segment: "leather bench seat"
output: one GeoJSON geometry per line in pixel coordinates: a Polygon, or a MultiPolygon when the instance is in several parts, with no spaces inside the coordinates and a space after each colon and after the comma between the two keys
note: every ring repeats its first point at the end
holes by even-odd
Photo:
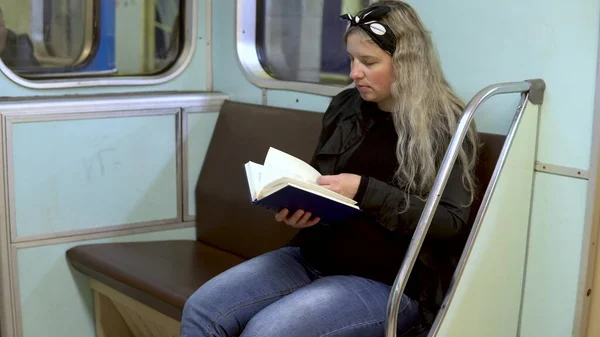
{"type": "Polygon", "coordinates": [[[177,240],[171,241],[135,242],[82,245],[71,249],[66,253],[69,260],[77,270],[146,305],[176,320],[181,320],[182,310],[186,300],[200,286],[213,277],[245,260],[234,255],[196,241],[177,240]]]}

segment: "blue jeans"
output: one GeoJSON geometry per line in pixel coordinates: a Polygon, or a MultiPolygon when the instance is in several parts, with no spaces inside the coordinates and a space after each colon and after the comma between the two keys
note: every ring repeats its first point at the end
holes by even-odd
{"type": "MultiPolygon", "coordinates": [[[[181,337],[293,337],[384,336],[384,331],[387,301],[391,290],[390,286],[358,276],[323,276],[305,261],[297,247],[285,247],[251,259],[222,273],[200,287],[186,302],[181,323],[181,337]]],[[[419,303],[404,295],[401,301],[398,323],[398,335],[402,335],[413,327],[419,319],[419,303]]]]}

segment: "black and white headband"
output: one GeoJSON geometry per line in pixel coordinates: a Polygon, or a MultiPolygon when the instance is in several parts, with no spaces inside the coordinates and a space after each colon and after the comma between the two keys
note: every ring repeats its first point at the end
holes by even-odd
{"type": "Polygon", "coordinates": [[[379,22],[387,13],[391,11],[390,6],[381,6],[377,6],[373,8],[368,8],[360,12],[354,16],[350,14],[345,14],[339,17],[341,18],[350,21],[349,27],[354,26],[358,27],[368,34],[371,38],[379,47],[393,55],[396,47],[396,39],[390,28],[386,25],[379,22]]]}

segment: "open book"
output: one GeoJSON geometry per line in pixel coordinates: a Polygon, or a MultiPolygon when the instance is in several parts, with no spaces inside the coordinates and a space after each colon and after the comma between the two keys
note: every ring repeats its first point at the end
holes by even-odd
{"type": "Polygon", "coordinates": [[[312,213],[313,217],[319,216],[323,222],[332,223],[343,219],[360,211],[356,201],[318,185],[316,180],[322,175],[308,164],[293,156],[271,147],[268,152],[263,165],[250,161],[246,163],[245,167],[252,203],[276,211],[286,208],[293,214],[296,210],[301,209],[312,213]]]}

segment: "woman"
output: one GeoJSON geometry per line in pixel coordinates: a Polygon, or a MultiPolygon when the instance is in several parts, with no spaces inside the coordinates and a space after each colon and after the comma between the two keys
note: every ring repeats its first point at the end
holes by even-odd
{"type": "MultiPolygon", "coordinates": [[[[181,336],[301,337],[322,336],[382,336],[384,332],[387,299],[408,244],[423,209],[425,199],[430,190],[464,105],[453,92],[445,80],[430,37],[412,8],[401,1],[381,1],[354,15],[344,15],[351,22],[345,38],[351,61],[351,77],[357,87],[342,92],[333,99],[323,118],[323,128],[312,163],[324,176],[319,179],[319,184],[358,201],[362,214],[335,224],[323,224],[317,216],[302,210],[283,210],[276,214],[276,220],[301,229],[289,246],[259,256],[230,269],[205,284],[187,301],[183,314],[181,336]]],[[[439,304],[439,294],[447,285],[452,266],[447,258],[450,246],[468,219],[470,205],[474,192],[474,168],[477,144],[475,127],[469,131],[432,222],[429,233],[401,302],[397,326],[399,335],[414,332],[430,322],[439,304]]]]}

